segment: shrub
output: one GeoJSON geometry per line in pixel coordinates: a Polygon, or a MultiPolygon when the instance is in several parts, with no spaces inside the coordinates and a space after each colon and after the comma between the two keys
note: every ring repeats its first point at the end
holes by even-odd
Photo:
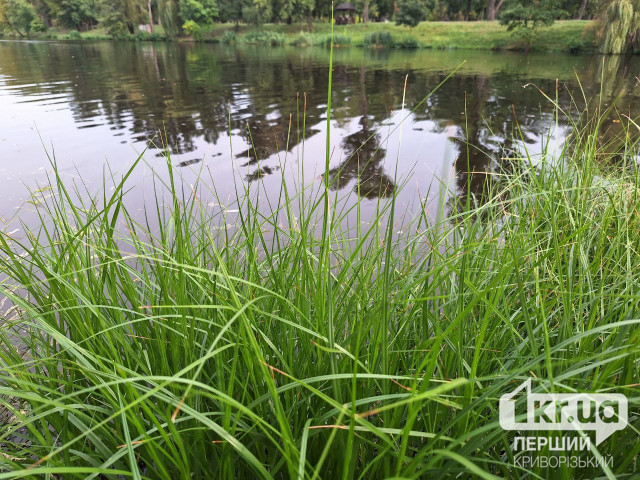
{"type": "Polygon", "coordinates": [[[400,0],[397,2],[396,25],[406,25],[412,27],[417,26],[420,22],[426,18],[426,9],[421,1],[413,0],[400,0]]]}
{"type": "MultiPolygon", "coordinates": [[[[333,42],[334,46],[347,46],[351,45],[351,39],[348,35],[340,34],[334,34],[333,38],[333,42]]],[[[324,42],[325,46],[331,46],[331,36],[327,36],[324,42]]]]}
{"type": "Polygon", "coordinates": [[[112,37],[113,39],[118,40],[125,40],[131,37],[128,29],[124,22],[120,21],[115,21],[110,23],[109,27],[108,32],[112,37]]]}
{"type": "Polygon", "coordinates": [[[535,37],[537,29],[543,26],[549,26],[553,24],[556,17],[560,16],[562,12],[555,8],[551,0],[541,1],[525,5],[517,3],[500,15],[500,25],[507,25],[507,30],[511,32],[524,46],[527,51],[531,48],[531,45],[535,37]]]}
{"type": "Polygon", "coordinates": [[[153,33],[149,34],[148,35],[147,40],[150,41],[156,41],[161,42],[166,40],[166,36],[156,32],[153,33]]]}
{"type": "Polygon", "coordinates": [[[419,48],[419,44],[417,40],[413,38],[409,37],[405,37],[394,43],[394,46],[398,48],[409,49],[414,49],[419,48]]]}
{"type": "Polygon", "coordinates": [[[68,38],[72,40],[81,40],[82,38],[81,34],[76,30],[70,30],[68,34],[68,38]]]}
{"type": "Polygon", "coordinates": [[[43,32],[47,30],[47,27],[43,21],[39,18],[37,18],[32,21],[30,25],[30,30],[33,32],[43,32]]]}
{"type": "Polygon", "coordinates": [[[149,39],[150,35],[148,32],[144,31],[138,31],[134,36],[134,40],[137,41],[146,41],[149,39]]]}
{"type": "Polygon", "coordinates": [[[235,43],[237,38],[235,32],[231,30],[228,30],[223,34],[221,38],[221,42],[224,43],[228,44],[235,43]]]}
{"type": "Polygon", "coordinates": [[[309,46],[313,45],[314,41],[313,42],[313,37],[310,33],[301,31],[298,34],[292,41],[291,44],[297,46],[309,46]]]}
{"type": "Polygon", "coordinates": [[[185,34],[191,37],[196,40],[202,40],[203,36],[202,30],[199,24],[192,20],[189,20],[184,23],[182,27],[185,34]]]}
{"type": "Polygon", "coordinates": [[[203,24],[208,25],[212,24],[214,20],[218,15],[218,9],[214,0],[181,0],[179,3],[179,16],[184,22],[193,21],[201,26],[203,24]]]}
{"type": "Polygon", "coordinates": [[[378,31],[368,34],[364,39],[364,44],[372,46],[393,46],[394,42],[391,33],[386,31],[378,31]]]}
{"type": "Polygon", "coordinates": [[[280,45],[284,44],[285,40],[284,35],[279,33],[267,31],[259,30],[255,30],[250,32],[245,36],[245,40],[247,43],[269,45],[280,45]]]}

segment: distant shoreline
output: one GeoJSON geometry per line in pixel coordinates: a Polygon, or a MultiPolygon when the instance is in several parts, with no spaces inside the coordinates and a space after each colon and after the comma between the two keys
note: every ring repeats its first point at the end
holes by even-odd
{"type": "MultiPolygon", "coordinates": [[[[414,28],[398,26],[391,22],[344,25],[334,25],[334,44],[341,47],[428,49],[457,49],[526,51],[527,47],[495,20],[472,22],[423,22],[414,28]]],[[[126,38],[114,39],[104,27],[82,32],[55,29],[32,35],[28,40],[69,40],[82,41],[105,40],[144,41],[195,41],[207,43],[236,43],[280,46],[285,45],[308,46],[329,44],[331,23],[313,23],[313,31],[309,32],[308,24],[266,24],[258,28],[242,24],[216,24],[198,40],[188,37],[168,38],[160,27],[155,27],[154,33],[139,32],[126,38]]],[[[538,52],[597,53],[595,21],[568,20],[555,22],[552,26],[538,29],[528,51],[538,52]]],[[[12,40],[21,38],[4,35],[3,39],[12,40]]]]}

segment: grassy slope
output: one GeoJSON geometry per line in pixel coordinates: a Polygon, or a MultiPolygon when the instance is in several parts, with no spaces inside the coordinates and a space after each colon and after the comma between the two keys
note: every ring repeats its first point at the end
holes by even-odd
{"type": "MultiPolygon", "coordinates": [[[[336,26],[335,30],[336,34],[350,36],[353,44],[361,46],[366,35],[376,31],[388,31],[397,39],[410,37],[417,40],[421,46],[438,48],[485,49],[521,49],[521,44],[497,22],[423,22],[414,28],[399,26],[392,23],[377,23],[336,26]]],[[[585,51],[592,51],[595,38],[595,24],[591,21],[559,21],[550,27],[540,29],[534,42],[533,49],[543,51],[568,51],[570,46],[579,46],[585,51]]],[[[264,26],[265,30],[282,33],[292,40],[300,31],[307,31],[306,24],[300,25],[271,24],[264,26]]],[[[328,35],[330,31],[330,23],[318,23],[314,25],[314,35],[328,35]]],[[[220,37],[225,31],[234,29],[234,25],[220,25],[215,28],[213,37],[220,37]]],[[[250,27],[241,26],[239,30],[240,37],[250,31],[250,27]]]]}
{"type": "MultiPolygon", "coordinates": [[[[522,49],[523,45],[509,32],[497,22],[423,22],[414,28],[399,26],[392,23],[383,23],[357,24],[345,26],[336,26],[335,30],[336,34],[350,37],[352,45],[362,46],[366,36],[377,31],[389,31],[396,41],[409,38],[417,41],[419,46],[425,48],[494,49],[522,49]]],[[[539,30],[532,45],[532,51],[553,51],[566,52],[576,48],[583,52],[591,52],[595,50],[595,24],[591,21],[559,21],[550,27],[539,30]]],[[[293,42],[298,34],[308,30],[306,24],[268,24],[263,26],[262,30],[284,35],[285,44],[293,42]]],[[[212,31],[206,34],[207,40],[220,40],[226,31],[236,31],[241,42],[253,28],[243,24],[237,28],[232,24],[216,24],[212,31]]],[[[321,43],[330,33],[330,23],[315,23],[312,37],[315,43],[321,43]]],[[[104,27],[81,33],[83,39],[106,39],[110,38],[104,27]]],[[[34,39],[56,36],[62,39],[68,38],[68,30],[54,28],[44,34],[33,34],[34,39]]],[[[155,34],[164,35],[162,27],[156,27],[155,34]]]]}

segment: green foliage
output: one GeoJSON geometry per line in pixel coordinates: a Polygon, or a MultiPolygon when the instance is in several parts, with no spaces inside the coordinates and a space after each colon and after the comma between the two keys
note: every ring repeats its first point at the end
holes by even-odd
{"type": "Polygon", "coordinates": [[[393,38],[390,32],[382,30],[378,30],[369,34],[365,36],[363,43],[370,46],[393,46],[394,42],[393,38]]]}
{"type": "Polygon", "coordinates": [[[44,22],[39,18],[35,18],[31,23],[30,27],[30,31],[35,32],[44,32],[48,29],[44,22]]]}
{"type": "Polygon", "coordinates": [[[545,26],[551,26],[557,18],[563,14],[563,11],[557,8],[555,0],[532,0],[531,2],[514,4],[500,15],[500,25],[507,25],[507,30],[511,32],[529,49],[535,37],[535,33],[538,28],[545,26]]]}
{"type": "Polygon", "coordinates": [[[228,31],[225,31],[221,38],[221,42],[227,44],[235,43],[237,39],[237,36],[235,32],[231,30],[226,30],[228,31]]]}
{"type": "Polygon", "coordinates": [[[260,26],[272,19],[272,6],[270,0],[252,0],[250,4],[246,5],[242,10],[242,16],[244,21],[255,26],[260,26]]]}
{"type": "Polygon", "coordinates": [[[601,52],[607,54],[621,54],[628,51],[637,43],[640,32],[640,2],[636,0],[612,0],[606,8],[602,22],[604,27],[604,31],[600,47],[601,52]]]}
{"type": "Polygon", "coordinates": [[[82,38],[81,34],[76,30],[71,30],[67,35],[69,39],[74,40],[81,40],[82,38]]]}
{"type": "Polygon", "coordinates": [[[294,38],[291,42],[292,45],[299,46],[312,46],[314,43],[314,39],[313,35],[307,32],[300,31],[294,38]]]}
{"type": "Polygon", "coordinates": [[[103,24],[107,27],[109,32],[114,38],[121,39],[127,38],[133,35],[138,31],[137,26],[148,22],[148,14],[146,8],[146,2],[139,0],[109,0],[102,3],[103,24]]]}
{"type": "Polygon", "coordinates": [[[397,4],[396,25],[406,25],[411,27],[415,27],[426,18],[426,9],[423,0],[398,0],[397,4]]]}
{"type": "Polygon", "coordinates": [[[59,5],[56,17],[60,24],[64,26],[82,30],[97,24],[99,15],[99,6],[97,0],[62,0],[59,5]]]}
{"type": "Polygon", "coordinates": [[[192,21],[200,25],[210,25],[218,16],[218,9],[215,0],[179,0],[179,15],[182,21],[185,22],[192,21]]]}
{"type": "Polygon", "coordinates": [[[243,8],[248,0],[217,0],[217,4],[219,9],[219,17],[222,22],[236,22],[240,21],[243,17],[243,8]]]}
{"type": "Polygon", "coordinates": [[[274,13],[274,20],[290,22],[293,20],[294,13],[296,13],[296,7],[298,2],[295,0],[273,0],[272,9],[274,13]]]}
{"type": "MultiPolygon", "coordinates": [[[[352,42],[352,38],[348,35],[345,34],[335,33],[333,37],[333,42],[334,46],[341,47],[346,46],[350,46],[352,42]]],[[[327,36],[323,42],[325,46],[331,46],[331,36],[327,36]]]]}
{"type": "Polygon", "coordinates": [[[300,18],[311,17],[314,13],[316,6],[316,0],[296,0],[294,6],[294,16],[300,18]]]}
{"type": "Polygon", "coordinates": [[[183,24],[182,28],[185,34],[191,37],[196,40],[202,40],[203,36],[202,28],[199,24],[192,20],[188,20],[183,24]]]}
{"type": "Polygon", "coordinates": [[[262,30],[252,30],[244,37],[246,42],[251,44],[272,45],[283,45],[285,42],[285,36],[282,34],[277,32],[262,30]]]}
{"type": "MultiPolygon", "coordinates": [[[[420,208],[417,218],[393,213],[401,204],[396,195],[376,201],[359,199],[354,211],[370,212],[356,227],[326,184],[294,195],[296,178],[287,181],[277,202],[271,203],[243,188],[233,204],[216,196],[209,177],[185,189],[167,153],[167,172],[157,173],[155,196],[147,197],[144,222],[125,204],[140,157],[118,181],[106,177],[103,190],[90,197],[53,165],[52,185],[33,194],[32,207],[43,222],[22,238],[0,234],[0,294],[8,299],[0,332],[0,434],[2,478],[254,479],[513,478],[512,433],[499,429],[498,398],[531,377],[533,393],[614,392],[628,396],[631,424],[598,446],[599,458],[612,458],[614,479],[635,471],[640,377],[640,294],[640,217],[637,212],[640,183],[635,157],[637,145],[629,136],[621,149],[627,172],[615,174],[602,168],[597,129],[572,130],[570,144],[538,163],[524,151],[505,156],[497,185],[488,182],[485,202],[454,208],[449,218],[432,218],[420,208]],[[207,208],[206,196],[223,208],[207,208]]],[[[567,469],[565,476],[546,466],[520,478],[600,478],[600,466],[567,469]]],[[[322,179],[330,181],[329,159],[322,179]]]]}
{"type": "Polygon", "coordinates": [[[414,38],[407,36],[406,37],[399,38],[401,39],[395,41],[394,45],[396,48],[411,49],[416,49],[420,46],[418,41],[414,38]]]}
{"type": "Polygon", "coordinates": [[[33,23],[38,19],[35,8],[30,3],[25,0],[6,0],[3,14],[6,27],[20,36],[29,36],[31,32],[33,23]]]}

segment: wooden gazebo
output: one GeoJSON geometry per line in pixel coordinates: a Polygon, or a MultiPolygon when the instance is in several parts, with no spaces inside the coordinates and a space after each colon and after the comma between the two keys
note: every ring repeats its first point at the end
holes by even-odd
{"type": "Polygon", "coordinates": [[[336,15],[335,20],[335,24],[341,25],[355,23],[355,16],[356,8],[353,3],[348,2],[344,2],[335,7],[334,11],[336,15]]]}

